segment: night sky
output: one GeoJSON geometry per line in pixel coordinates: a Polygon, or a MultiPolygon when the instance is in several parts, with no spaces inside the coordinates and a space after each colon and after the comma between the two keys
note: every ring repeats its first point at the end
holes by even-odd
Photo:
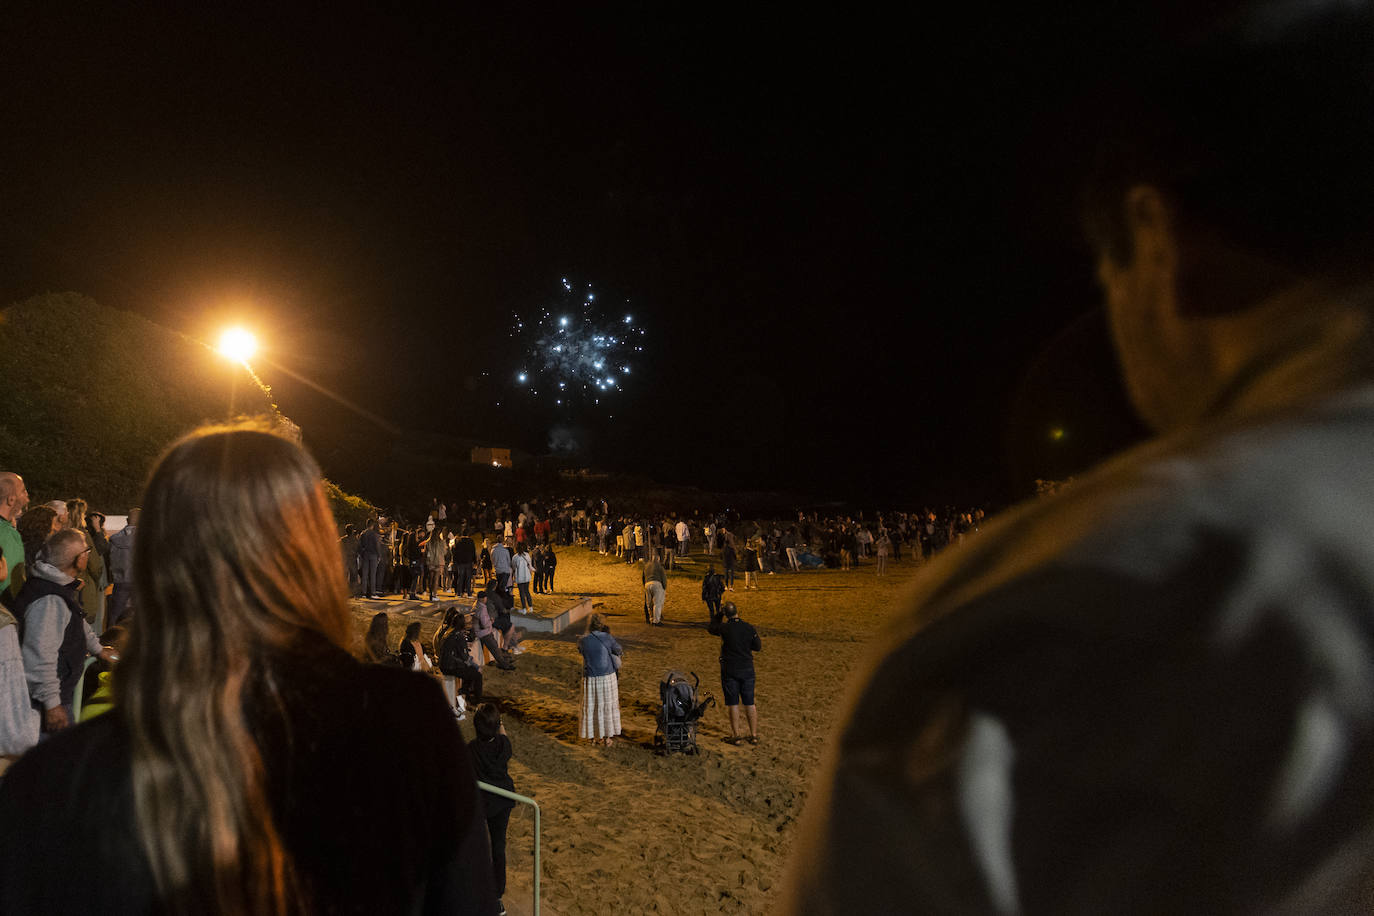
{"type": "Polygon", "coordinates": [[[1075,100],[1111,60],[1102,22],[1048,13],[989,23],[985,11],[940,19],[833,11],[742,14],[737,8],[501,4],[400,13],[347,13],[344,6],[254,13],[234,5],[151,12],[33,4],[34,13],[8,8],[1,143],[0,300],[69,288],[208,340],[230,319],[254,326],[268,351],[256,367],[309,438],[370,424],[291,379],[297,373],[401,427],[547,451],[555,437],[595,468],[639,470],[662,481],[731,489],[792,488],[826,499],[1001,500],[1024,493],[1034,476],[1067,473],[1138,434],[1121,404],[1096,308],[1091,260],[1077,233],[1073,183],[1088,152],[1073,119],[1075,100]],[[601,404],[568,411],[519,391],[514,375],[526,361],[511,318],[555,307],[565,278],[627,308],[646,332],[631,384],[601,404]]]}

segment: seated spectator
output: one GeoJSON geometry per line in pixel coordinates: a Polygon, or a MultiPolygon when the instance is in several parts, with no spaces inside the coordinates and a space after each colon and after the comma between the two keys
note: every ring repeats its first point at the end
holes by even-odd
{"type": "Polygon", "coordinates": [[[368,631],[364,638],[362,652],[362,660],[369,663],[398,667],[402,664],[398,656],[391,652],[388,646],[389,636],[389,615],[385,612],[378,612],[371,620],[368,631]]]}
{"type": "Polygon", "coordinates": [[[465,716],[468,703],[480,702],[482,695],[483,676],[472,660],[466,617],[457,607],[449,609],[445,625],[436,637],[438,665],[443,676],[445,694],[458,719],[462,720],[465,716]],[[466,693],[468,702],[463,701],[466,693]]]}
{"type": "Polygon", "coordinates": [[[397,653],[401,666],[407,670],[423,673],[427,673],[432,670],[432,661],[424,649],[420,639],[421,624],[418,620],[408,625],[403,637],[398,646],[397,653]]]}
{"type": "Polygon", "coordinates": [[[493,582],[488,589],[479,594],[475,607],[475,619],[474,630],[477,639],[491,654],[498,668],[502,670],[513,670],[515,666],[509,655],[503,650],[498,642],[490,609],[493,603],[499,604],[502,600],[500,587],[493,582]]]}

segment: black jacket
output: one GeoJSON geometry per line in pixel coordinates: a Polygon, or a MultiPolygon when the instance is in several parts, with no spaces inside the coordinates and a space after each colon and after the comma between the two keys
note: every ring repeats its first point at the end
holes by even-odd
{"type": "MultiPolygon", "coordinates": [[[[512,756],[512,746],[508,737],[502,733],[488,739],[476,738],[469,746],[478,780],[514,792],[514,784],[507,767],[512,756]]],[[[494,794],[484,792],[485,810],[488,816],[514,807],[514,801],[494,794]]]]}
{"type": "Polygon", "coordinates": [[[752,652],[761,651],[761,641],[754,627],[738,617],[722,618],[708,627],[708,631],[722,638],[720,661],[723,670],[746,674],[753,672],[753,663],[752,652]]]}
{"type": "Polygon", "coordinates": [[[472,539],[466,536],[459,536],[454,543],[452,557],[452,561],[455,566],[470,566],[475,564],[477,558],[476,547],[472,539]]]}
{"type": "Polygon", "coordinates": [[[71,614],[64,629],[62,641],[58,649],[56,671],[59,682],[61,704],[70,706],[74,701],[76,685],[80,680],[88,650],[85,633],[85,616],[80,600],[80,579],[64,586],[37,575],[29,575],[15,600],[13,614],[18,622],[20,634],[24,631],[27,613],[30,607],[41,598],[55,596],[62,600],[71,614]]]}
{"type": "MultiPolygon", "coordinates": [[[[358,663],[332,645],[306,648],[295,665],[272,671],[285,715],[249,713],[267,773],[269,804],[305,892],[301,912],[492,914],[496,911],[488,841],[474,771],[452,713],[433,679],[394,669],[358,663]],[[434,791],[439,791],[439,817],[434,808],[434,791]]],[[[136,834],[128,732],[117,710],[62,732],[28,753],[0,780],[0,900],[6,913],[154,912],[158,898],[136,834]]]]}

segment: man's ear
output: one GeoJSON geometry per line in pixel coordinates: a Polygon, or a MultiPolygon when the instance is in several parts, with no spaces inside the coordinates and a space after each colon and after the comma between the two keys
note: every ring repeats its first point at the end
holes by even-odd
{"type": "Polygon", "coordinates": [[[1132,266],[1147,267],[1157,271],[1173,272],[1177,268],[1179,249],[1176,225],[1172,208],[1161,191],[1152,185],[1134,185],[1127,191],[1123,201],[1125,223],[1132,242],[1132,266]]]}

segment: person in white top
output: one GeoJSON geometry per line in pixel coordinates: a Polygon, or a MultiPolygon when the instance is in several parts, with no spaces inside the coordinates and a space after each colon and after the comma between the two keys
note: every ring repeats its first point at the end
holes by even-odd
{"type": "Polygon", "coordinates": [[[676,533],[678,541],[678,556],[687,556],[689,551],[689,528],[685,521],[679,520],[676,526],[676,533]]]}

